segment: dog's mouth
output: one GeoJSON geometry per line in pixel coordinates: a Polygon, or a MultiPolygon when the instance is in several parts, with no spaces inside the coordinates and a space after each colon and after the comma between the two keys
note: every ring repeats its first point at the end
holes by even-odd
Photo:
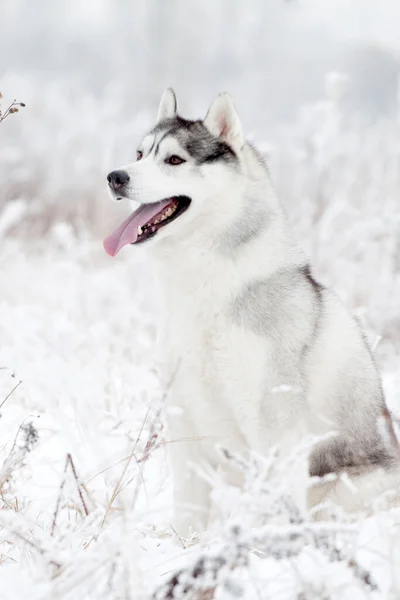
{"type": "Polygon", "coordinates": [[[125,245],[132,244],[137,244],[150,239],[156,235],[159,229],[167,225],[173,221],[186,211],[192,200],[186,196],[176,196],[155,203],[147,204],[143,204],[131,215],[109,236],[105,239],[103,244],[106,251],[110,256],[115,256],[125,245]]]}

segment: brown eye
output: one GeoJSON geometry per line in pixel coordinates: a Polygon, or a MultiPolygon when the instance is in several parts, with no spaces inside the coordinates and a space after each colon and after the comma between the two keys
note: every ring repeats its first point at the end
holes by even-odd
{"type": "Polygon", "coordinates": [[[141,151],[137,151],[137,161],[141,160],[143,156],[143,153],[141,151]]]}
{"type": "Polygon", "coordinates": [[[165,163],[171,165],[179,165],[187,161],[185,161],[185,160],[180,157],[176,155],[173,155],[165,159],[165,163]]]}

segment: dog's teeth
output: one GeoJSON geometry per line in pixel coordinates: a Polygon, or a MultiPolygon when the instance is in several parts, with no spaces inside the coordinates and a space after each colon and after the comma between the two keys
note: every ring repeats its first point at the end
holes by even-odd
{"type": "Polygon", "coordinates": [[[141,235],[142,234],[142,230],[141,226],[138,226],[137,231],[138,235],[141,235]]]}
{"type": "Polygon", "coordinates": [[[153,227],[171,216],[175,211],[177,207],[177,204],[175,204],[166,209],[164,213],[162,213],[160,217],[152,222],[147,224],[142,227],[138,227],[138,233],[139,235],[144,232],[150,229],[151,232],[155,231],[155,227],[153,227]]]}
{"type": "Polygon", "coordinates": [[[170,217],[173,213],[175,210],[175,205],[170,207],[163,213],[163,214],[162,218],[164,219],[170,217]]]}

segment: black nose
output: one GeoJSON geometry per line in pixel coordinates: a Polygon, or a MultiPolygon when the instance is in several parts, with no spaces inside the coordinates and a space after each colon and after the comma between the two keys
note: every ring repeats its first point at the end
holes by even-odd
{"type": "Polygon", "coordinates": [[[123,170],[115,170],[108,174],[107,179],[110,186],[115,190],[119,189],[128,183],[130,178],[127,172],[123,170]]]}

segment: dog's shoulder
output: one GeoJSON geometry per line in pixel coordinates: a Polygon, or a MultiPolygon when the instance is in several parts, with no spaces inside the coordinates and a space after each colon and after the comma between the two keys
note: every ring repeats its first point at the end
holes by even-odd
{"type": "Polygon", "coordinates": [[[264,279],[251,280],[245,283],[239,293],[229,307],[231,319],[237,324],[248,328],[261,335],[281,335],[283,330],[290,330],[292,334],[301,329],[305,335],[311,335],[316,325],[316,320],[323,301],[323,288],[311,275],[310,266],[306,265],[289,267],[276,271],[264,279]]]}

